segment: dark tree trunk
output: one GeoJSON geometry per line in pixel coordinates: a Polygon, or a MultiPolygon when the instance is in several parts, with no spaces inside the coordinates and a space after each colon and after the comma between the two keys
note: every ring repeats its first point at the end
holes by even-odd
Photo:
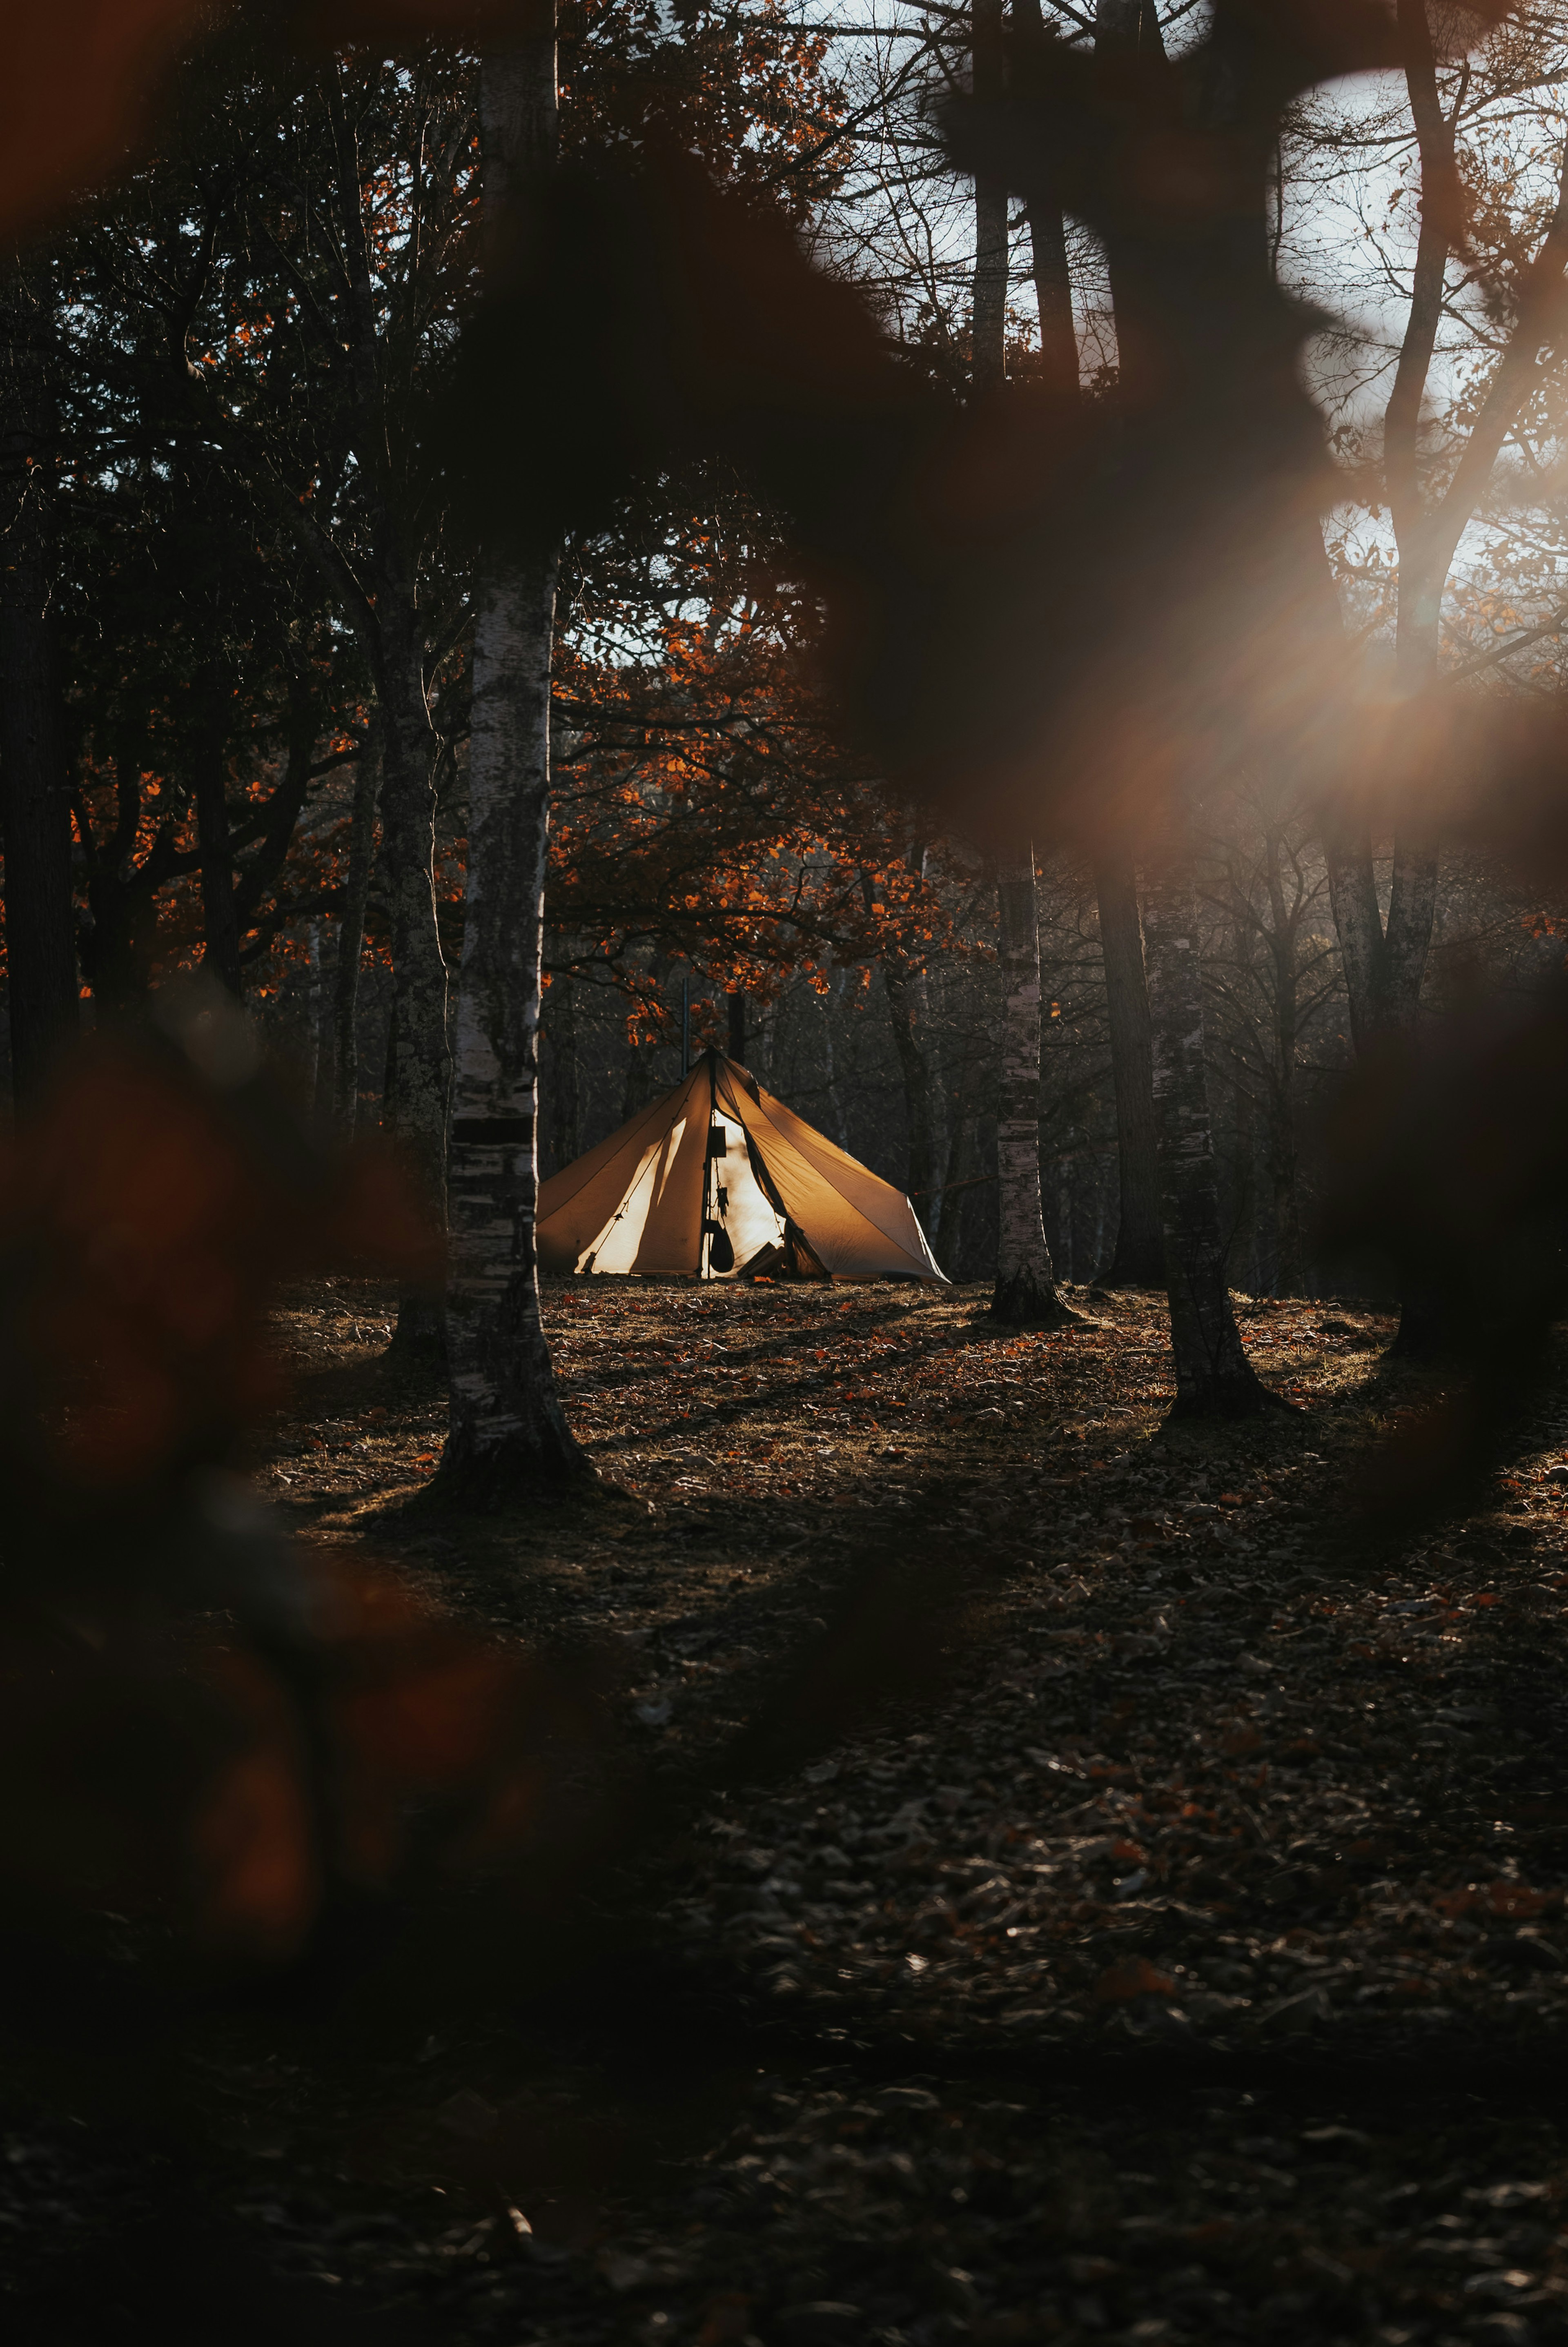
{"type": "MultiPolygon", "coordinates": [[[[1059,1297],[1042,1218],[1040,1173],[1040,989],[1036,881],[1032,843],[1023,840],[999,861],[998,873],[999,958],[1002,985],[1002,1066],[997,1135],[998,1257],[990,1314],[1007,1327],[1059,1326],[1074,1317],[1059,1297]]],[[[1006,184],[978,176],[975,185],[975,248],[972,300],[972,388],[978,395],[1000,390],[1005,380],[1009,250],[1006,184]]],[[[973,0],[973,92],[979,100],[999,101],[1006,89],[1002,0],[973,0]]],[[[939,1245],[956,1251],[958,1225],[950,1188],[942,1200],[939,1245]]]]}
{"type": "MultiPolygon", "coordinates": [[[[977,393],[987,394],[999,390],[1005,379],[1007,309],[1009,274],[1009,202],[1006,180],[979,175],[975,181],[976,244],[972,289],[972,384],[977,393]]],[[[1003,97],[1005,84],[1005,57],[1002,0],[972,0],[972,87],[977,99],[994,102],[1003,97]]]]}
{"type": "Polygon", "coordinates": [[[1222,1224],[1207,1088],[1195,893],[1189,876],[1176,873],[1150,893],[1145,903],[1155,1105],[1159,1124],[1162,1200],[1172,1333],[1177,1389],[1173,1415],[1241,1417],[1284,1406],[1259,1381],[1246,1358],[1234,1317],[1226,1282],[1227,1235],[1222,1224]]]}
{"type": "Polygon", "coordinates": [[[333,1009],[333,1124],[346,1138],[353,1138],[358,1114],[359,1054],[358,1010],[366,910],[375,851],[375,815],[380,779],[380,729],[373,727],[357,763],[352,811],[348,866],[341,918],[333,1009]]]}
{"type": "Polygon", "coordinates": [[[254,923],[268,895],[282,884],[287,859],[309,792],[319,715],[305,669],[296,666],[290,674],[285,725],[285,758],[282,776],[268,800],[264,835],[250,853],[234,884],[232,915],[236,928],[237,952],[241,969],[245,956],[241,941],[254,923]]]}
{"type": "Polygon", "coordinates": [[[932,1105],[930,1073],[921,1039],[927,1008],[922,973],[895,969],[889,963],[884,970],[891,1031],[905,1098],[908,1138],[907,1188],[929,1232],[936,1209],[938,1150],[932,1105]]]}
{"type": "MultiPolygon", "coordinates": [[[[383,770],[380,794],[382,893],[387,906],[392,944],[395,1049],[389,1036],[386,1121],[426,1212],[443,1228],[446,1218],[446,1115],[450,1080],[446,972],[436,913],[434,871],[436,742],[425,697],[418,648],[405,645],[389,668],[379,712],[383,735],[383,770]]],[[[391,1349],[401,1358],[437,1364],[445,1360],[444,1313],[436,1298],[415,1293],[402,1299],[391,1349]]]]}
{"type": "Polygon", "coordinates": [[[549,989],[545,1018],[548,1078],[549,1141],[554,1170],[559,1171],[575,1161],[580,1153],[581,1072],[579,1058],[576,984],[569,973],[558,974],[549,989]]]}
{"type": "Polygon", "coordinates": [[[55,1057],[77,1030],[77,991],[67,799],[61,752],[54,622],[46,609],[30,612],[0,605],[0,778],[4,790],[5,900],[13,1092],[19,1107],[36,1094],[55,1057]]]}
{"type": "Polygon", "coordinates": [[[1015,856],[1000,863],[998,871],[999,955],[1003,992],[1001,1081],[998,1119],[998,1266],[990,1313],[1006,1326],[1060,1326],[1077,1317],[1062,1302],[1056,1290],[1053,1267],[1043,1225],[1040,1166],[1040,986],[1037,893],[1032,846],[1025,843],[1015,856]]]}
{"type": "Polygon", "coordinates": [[[747,1043],[746,1000],[744,991],[737,989],[729,994],[727,999],[727,1051],[730,1059],[742,1065],[745,1065],[747,1043]]]}
{"type": "MultiPolygon", "coordinates": [[[[453,1415],[436,1486],[457,1505],[494,1507],[529,1499],[543,1490],[596,1483],[597,1471],[566,1425],[541,1320],[535,1241],[538,1182],[538,1075],[549,783],[551,667],[557,565],[553,549],[483,556],[476,595],[467,885],[451,1135],[451,1277],[447,1302],[453,1415]]],[[[519,179],[553,160],[558,124],[554,17],[547,32],[485,57],[480,93],[487,227],[493,241],[519,179]]]]}
{"type": "Polygon", "coordinates": [[[211,684],[200,719],[193,753],[193,792],[196,808],[205,939],[204,968],[237,999],[242,991],[226,793],[226,733],[222,722],[225,700],[220,685],[211,684]]]}
{"type": "Polygon", "coordinates": [[[1099,1276],[1097,1285],[1164,1288],[1166,1282],[1164,1234],[1162,1219],[1158,1130],[1154,1107],[1150,1009],[1144,959],[1144,942],[1134,868],[1130,856],[1107,856],[1101,860],[1095,874],[1118,1131],[1119,1213],[1116,1241],[1110,1265],[1099,1276]]]}
{"type": "Polygon", "coordinates": [[[941,1268],[951,1277],[958,1277],[960,1233],[968,1183],[971,1177],[974,1133],[973,1100],[976,1069],[972,1055],[965,1057],[957,1089],[951,1096],[952,1115],[948,1136],[947,1159],[932,1247],[941,1268]]]}
{"type": "MultiPolygon", "coordinates": [[[[938,1211],[938,1128],[934,1108],[931,1077],[923,1042],[928,1008],[926,976],[920,968],[897,953],[891,953],[884,959],[883,971],[892,1038],[905,1100],[907,1137],[907,1191],[929,1238],[934,1235],[938,1211]]],[[[918,840],[911,845],[907,859],[909,870],[925,877],[927,850],[918,840]]],[[[874,894],[869,879],[862,876],[862,893],[868,908],[874,894]]]]}
{"type": "MultiPolygon", "coordinates": [[[[1081,395],[1081,371],[1064,216],[1061,208],[1031,196],[1028,210],[1033,276],[1040,333],[1041,382],[1047,390],[1072,406],[1081,395]]],[[[1025,38],[1044,39],[1044,24],[1040,0],[1014,0],[1014,29],[1025,38]]]]}
{"type": "Polygon", "coordinates": [[[1265,874],[1270,908],[1269,948],[1273,961],[1275,1087],[1269,1112],[1269,1175],[1273,1195],[1279,1292],[1295,1296],[1305,1293],[1305,1272],[1297,1186],[1298,1168],[1296,1122],[1296,1072],[1298,1030],[1300,1022],[1298,957],[1299,891],[1295,905],[1286,905],[1283,869],[1284,847],[1279,832],[1271,828],[1265,837],[1265,874]]]}
{"type": "Polygon", "coordinates": [[[140,1001],[148,991],[156,928],[154,892],[172,870],[172,835],[167,824],[159,832],[143,866],[132,868],[131,862],[143,813],[142,773],[146,753],[140,743],[120,750],[116,758],[116,822],[108,840],[96,840],[86,805],[78,794],[74,802],[77,828],[87,863],[87,918],[81,937],[84,973],[99,1010],[125,1010],[140,1001]]]}
{"type": "Polygon", "coordinates": [[[397,1084],[398,1058],[397,1031],[397,997],[395,987],[391,989],[383,1066],[381,1116],[383,1131],[392,1131],[397,1084]]]}
{"type": "Polygon", "coordinates": [[[0,794],[3,798],[7,978],[14,1100],[21,1108],[36,1093],[55,1055],[75,1032],[78,1017],[68,794],[64,755],[55,623],[51,609],[53,555],[49,488],[50,415],[45,362],[36,343],[43,324],[43,305],[24,279],[7,288],[7,332],[0,394],[0,520],[5,545],[0,567],[0,794]]]}
{"type": "Polygon", "coordinates": [[[972,1128],[962,1102],[958,1103],[946,1153],[946,1163],[931,1245],[939,1266],[950,1280],[959,1277],[958,1255],[961,1217],[966,1190],[962,1185],[969,1179],[969,1144],[972,1128]]]}

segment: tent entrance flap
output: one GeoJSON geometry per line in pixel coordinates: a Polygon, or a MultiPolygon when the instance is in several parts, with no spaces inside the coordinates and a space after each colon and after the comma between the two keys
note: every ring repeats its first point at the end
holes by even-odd
{"type": "Polygon", "coordinates": [[[784,1221],[760,1184],[753,1169],[745,1130],[739,1121],[715,1107],[711,1117],[708,1144],[708,1205],[702,1226],[702,1248],[698,1268],[704,1278],[734,1276],[744,1273],[759,1255],[779,1247],[784,1236],[784,1221]]]}

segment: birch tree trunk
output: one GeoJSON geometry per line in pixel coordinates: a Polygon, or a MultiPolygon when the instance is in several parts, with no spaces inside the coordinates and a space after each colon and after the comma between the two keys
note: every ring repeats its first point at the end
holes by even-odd
{"type": "Polygon", "coordinates": [[[1095,873],[1118,1130],[1119,1221],[1112,1263],[1098,1275],[1097,1285],[1163,1288],[1166,1283],[1157,1124],[1153,1092],[1150,1009],[1135,868],[1130,855],[1106,855],[1095,873]]]}
{"type": "Polygon", "coordinates": [[[340,927],[333,1010],[333,1123],[343,1138],[353,1140],[358,1115],[359,1068],[358,1010],[365,919],[375,847],[375,815],[380,779],[380,727],[373,725],[357,762],[351,820],[348,865],[340,927]]]}
{"type": "MultiPolygon", "coordinates": [[[[457,1015],[450,1163],[448,1336],[452,1419],[437,1481],[444,1495],[462,1505],[493,1507],[537,1495],[540,1490],[596,1481],[598,1474],[565,1424],[540,1316],[535,1240],[538,1181],[538,1077],[549,779],[550,683],[557,569],[554,549],[484,556],[476,594],[466,907],[457,1015]]],[[[485,156],[484,206],[492,254],[503,213],[524,172],[546,169],[554,156],[557,124],[556,46],[552,9],[548,26],[483,60],[479,112],[485,156]]]]}
{"type": "Polygon", "coordinates": [[[1261,1384],[1246,1359],[1230,1303],[1208,1094],[1195,891],[1189,872],[1170,873],[1145,900],[1154,1100],[1159,1120],[1161,1189],[1176,1393],[1173,1415],[1238,1418],[1285,1406],[1261,1384]]]}
{"type": "Polygon", "coordinates": [[[1041,1020],[1037,890],[1032,846],[1027,845],[998,865],[999,950],[1003,992],[1001,1075],[998,1114],[999,1255],[990,1315],[1009,1327],[1060,1326],[1077,1317],[1059,1297],[1043,1224],[1040,1162],[1040,1111],[1041,1020]]]}
{"type": "Polygon", "coordinates": [[[8,1005],[14,1101],[24,1108],[45,1077],[55,1052],[76,1030],[78,1010],[67,789],[60,727],[60,691],[52,599],[51,504],[47,486],[52,416],[41,337],[46,308],[32,282],[19,274],[6,290],[6,332],[0,394],[0,518],[5,550],[0,565],[0,798],[3,802],[8,1005]]]}

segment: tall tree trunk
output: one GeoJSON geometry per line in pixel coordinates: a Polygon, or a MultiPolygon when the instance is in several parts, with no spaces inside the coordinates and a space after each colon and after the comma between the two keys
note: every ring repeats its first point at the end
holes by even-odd
{"type": "MultiPolygon", "coordinates": [[[[1030,198],[1028,214],[1040,349],[1040,378],[1045,388],[1071,405],[1081,398],[1081,371],[1064,216],[1060,205],[1048,205],[1043,200],[1030,198]]],[[[1024,38],[1043,41],[1045,35],[1040,0],[1014,0],[1014,31],[1024,38]]]]}
{"type": "MultiPolygon", "coordinates": [[[[981,395],[1001,389],[1006,371],[1006,322],[1009,272],[1009,202],[1006,180],[981,176],[975,182],[975,255],[972,292],[972,384],[981,395]]],[[[1005,85],[1003,0],[972,0],[972,88],[977,100],[995,102],[1003,97],[1005,85]]]]}
{"type": "MultiPolygon", "coordinates": [[[[883,959],[883,974],[892,1036],[905,1100],[908,1150],[907,1188],[929,1238],[933,1238],[939,1215],[940,1126],[924,1040],[928,1025],[928,990],[926,972],[901,954],[890,953],[883,959]]],[[[915,840],[906,859],[911,872],[926,876],[927,848],[915,840]]],[[[875,895],[868,876],[862,874],[862,896],[868,908],[875,895]]]]}
{"type": "MultiPolygon", "coordinates": [[[[1383,424],[1385,483],[1399,554],[1396,679],[1399,692],[1415,697],[1429,691],[1438,670],[1441,594],[1458,546],[1493,477],[1497,459],[1522,411],[1559,360],[1568,291],[1568,143],[1559,163],[1556,204],[1544,240],[1516,282],[1513,326],[1501,348],[1456,462],[1447,449],[1440,461],[1440,483],[1422,478],[1421,413],[1447,303],[1446,275],[1456,223],[1462,216],[1452,115],[1444,117],[1427,0],[1397,0],[1397,14],[1421,179],[1421,204],[1409,309],[1383,424]]],[[[1387,922],[1380,914],[1370,836],[1358,830],[1329,840],[1330,896],[1348,992],[1353,1040],[1358,1055],[1397,1047],[1415,1022],[1435,917],[1439,880],[1438,843],[1428,835],[1396,838],[1387,922]]],[[[1405,1301],[1395,1352],[1422,1356],[1440,1347],[1443,1334],[1429,1299],[1410,1296],[1405,1301]]]]}
{"type": "Polygon", "coordinates": [[[139,737],[116,751],[116,815],[113,831],[102,841],[96,839],[89,813],[79,791],[74,794],[73,808],[87,868],[87,917],[82,930],[82,964],[98,1011],[126,1010],[141,1001],[148,991],[156,933],[155,891],[173,872],[173,827],[167,821],[157,833],[151,850],[138,867],[132,861],[144,808],[142,773],[149,753],[139,737]]]}
{"type": "MultiPolygon", "coordinates": [[[[1040,1168],[1040,997],[1037,899],[1032,844],[1020,843],[999,861],[998,874],[999,954],[1002,980],[1002,1076],[998,1123],[998,1264],[990,1313],[1007,1326],[1059,1326],[1075,1317],[1059,1298],[1042,1218],[1040,1168]]],[[[972,305],[972,384],[977,395],[999,391],[1005,381],[1005,338],[1009,266],[1007,185],[978,177],[975,187],[975,250],[972,305]]],[[[1002,0],[973,0],[973,87],[976,98],[995,102],[1005,93],[1002,0]]],[[[947,1225],[948,1200],[943,1198],[942,1225],[947,1225]]]]}
{"type": "Polygon", "coordinates": [[[945,1171],[941,1177],[932,1247],[939,1264],[949,1277],[957,1277],[964,1204],[971,1179],[975,1119],[973,1112],[976,1064],[973,1053],[968,1053],[960,1069],[958,1084],[951,1096],[951,1115],[948,1129],[945,1171]]]}
{"type": "Polygon", "coordinates": [[[41,340],[45,306],[29,280],[17,275],[5,290],[6,326],[0,397],[0,797],[3,801],[7,984],[14,1100],[20,1109],[36,1093],[55,1054],[75,1033],[78,1016],[69,806],[62,734],[56,626],[51,606],[53,569],[49,459],[52,418],[41,340]]]}
{"type": "Polygon", "coordinates": [[[1195,888],[1189,872],[1167,874],[1145,898],[1154,1096],[1160,1128],[1160,1164],[1173,1347],[1177,1387],[1173,1415],[1241,1417],[1284,1406],[1261,1385],[1246,1358],[1233,1314],[1226,1281],[1227,1235],[1222,1225],[1207,1089],[1195,888]]]}
{"type": "Polygon", "coordinates": [[[1238,1069],[1232,1076],[1232,1120],[1236,1201],[1230,1255],[1232,1281],[1255,1296],[1266,1291],[1272,1276],[1266,1267],[1268,1250],[1261,1174],[1263,1169],[1256,1119],[1252,1097],[1238,1069]]]}
{"type": "Polygon", "coordinates": [[[1162,1288],[1166,1285],[1164,1233],[1162,1220],[1158,1131],[1153,1093],[1151,1020],[1136,876],[1131,855],[1107,853],[1098,863],[1095,875],[1118,1132],[1119,1214],[1116,1242],[1110,1266],[1099,1274],[1097,1285],[1162,1288]]]}
{"type": "MultiPolygon", "coordinates": [[[[1166,1281],[1177,1388],[1175,1413],[1239,1416],[1263,1410],[1274,1400],[1246,1362],[1230,1304],[1206,1078],[1195,889],[1184,848],[1144,902],[1154,1102],[1158,1143],[1166,1281]]],[[[1152,374],[1169,320],[1161,318],[1182,281],[1152,240],[1114,235],[1107,239],[1107,261],[1117,333],[1119,395],[1132,406],[1158,395],[1152,374]]],[[[1250,31],[1222,17],[1216,20],[1214,70],[1192,97],[1194,124],[1210,132],[1235,128],[1236,105],[1250,85],[1250,31]]],[[[1102,58],[1164,51],[1155,0],[1095,0],[1095,48],[1102,58]]],[[[1250,269],[1260,285],[1267,281],[1268,244],[1261,178],[1253,202],[1227,213],[1224,231],[1226,268],[1239,289],[1250,269]]]]}
{"type": "MultiPolygon", "coordinates": [[[[556,556],[487,553],[481,561],[475,621],[466,912],[459,995],[451,1144],[448,1341],[452,1384],[452,1422],[437,1480],[458,1504],[496,1506],[598,1476],[565,1423],[542,1326],[534,1243],[538,1179],[537,1089],[549,779],[550,676],[556,589],[556,556]]],[[[479,109],[485,152],[485,208],[492,253],[508,198],[525,172],[548,166],[558,128],[554,13],[548,29],[484,59],[479,109]]]]}
{"type": "MultiPolygon", "coordinates": [[[[1135,873],[1131,856],[1106,853],[1096,873],[1118,1128],[1119,1210],[1115,1249],[1097,1284],[1163,1287],[1163,1241],[1160,1216],[1157,1140],[1153,1099],[1148,1009],[1135,873]]],[[[1038,200],[1030,202],[1030,223],[1044,385],[1067,405],[1075,405],[1082,395],[1064,218],[1060,207],[1048,207],[1038,200]]],[[[1102,0],[1097,44],[1139,46],[1143,0],[1102,0]]],[[[1040,0],[1019,0],[1017,21],[1025,36],[1044,37],[1040,0]]]]}
{"type": "Polygon", "coordinates": [[[1279,1292],[1295,1296],[1305,1293],[1305,1272],[1297,1189],[1298,1160],[1296,1127],[1296,1068],[1299,1011],[1297,953],[1298,910],[1286,906],[1281,869],[1282,843],[1277,830],[1269,830],[1265,840],[1266,878],[1270,907],[1270,943],[1273,958],[1275,1084],[1269,1120],[1269,1169],[1273,1195],[1279,1292]]]}
{"type": "Polygon", "coordinates": [[[883,968],[893,1042],[904,1093],[907,1133],[907,1189],[929,1236],[934,1233],[938,1214],[939,1136],[934,1108],[932,1081],[922,1039],[928,1020],[925,973],[894,966],[890,960],[883,968]]]}
{"type": "Polygon", "coordinates": [[[549,988],[544,1017],[548,1073],[549,1143],[555,1171],[562,1170],[580,1154],[581,1072],[579,1054],[576,983],[568,972],[558,973],[549,988]]]}
{"type": "MultiPolygon", "coordinates": [[[[382,893],[387,905],[392,946],[394,1051],[390,1045],[385,1119],[427,1214],[444,1226],[446,1208],[446,1119],[451,1068],[447,1020],[447,973],[436,919],[434,871],[436,794],[434,774],[435,739],[425,695],[419,645],[396,640],[415,633],[412,610],[383,623],[395,641],[388,647],[379,713],[383,749],[380,800],[382,893]]],[[[438,1301],[425,1293],[403,1297],[391,1348],[400,1358],[437,1363],[445,1358],[444,1317],[438,1301]]]]}
{"type": "Polygon", "coordinates": [[[312,918],[303,925],[305,943],[303,1048],[301,1056],[301,1073],[308,1091],[313,1125],[319,1117],[323,1107],[322,1081],[323,1071],[323,935],[320,917],[312,918]]]}
{"type": "Polygon", "coordinates": [[[205,938],[203,967],[237,999],[242,995],[239,931],[235,904],[226,785],[227,723],[232,698],[225,676],[214,671],[204,682],[193,751],[193,793],[196,810],[205,938]]]}
{"type": "Polygon", "coordinates": [[[739,1064],[744,1065],[747,1046],[746,1001],[743,990],[736,989],[730,992],[727,998],[727,1052],[729,1057],[739,1064]]]}
{"type": "Polygon", "coordinates": [[[1070,1145],[1075,1137],[1073,1128],[1069,1126],[1063,1136],[1064,1148],[1054,1163],[1055,1213],[1057,1226],[1057,1243],[1055,1259],[1069,1282],[1076,1281],[1078,1269],[1074,1247],[1074,1229],[1072,1166],[1076,1153],[1070,1145]]]}
{"type": "Polygon", "coordinates": [[[333,1007],[332,1108],[333,1127],[345,1139],[353,1139],[358,1117],[359,1077],[358,1011],[366,912],[375,851],[375,813],[380,783],[380,726],[373,723],[357,762],[351,817],[348,863],[339,931],[333,1007]]]}
{"type": "Polygon", "coordinates": [[[1076,1317],[1059,1297],[1043,1224],[1040,1167],[1040,985],[1037,896],[1032,846],[1025,845],[1013,857],[998,862],[999,951],[1003,993],[1000,1093],[998,1118],[999,1253],[991,1315],[1007,1325],[1056,1327],[1076,1317]]]}
{"type": "Polygon", "coordinates": [[[833,1024],[835,1004],[842,998],[844,972],[830,975],[827,992],[819,999],[822,1017],[822,1039],[825,1093],[828,1112],[828,1127],[830,1135],[841,1148],[848,1149],[848,1133],[842,1092],[838,1078],[833,1024]]]}
{"type": "MultiPolygon", "coordinates": [[[[1423,192],[1409,310],[1384,417],[1385,479],[1399,555],[1395,661],[1396,689],[1413,699],[1428,692],[1439,667],[1440,603],[1450,552],[1440,544],[1443,505],[1430,512],[1421,482],[1420,441],[1424,399],[1442,318],[1456,189],[1454,129],[1442,114],[1426,0],[1399,0],[1398,11],[1423,192]]],[[[1430,836],[1397,839],[1387,924],[1379,912],[1371,836],[1363,833],[1329,846],[1330,893],[1349,995],[1353,1039],[1358,1053],[1414,1024],[1435,915],[1439,868],[1436,844],[1430,836]]]]}

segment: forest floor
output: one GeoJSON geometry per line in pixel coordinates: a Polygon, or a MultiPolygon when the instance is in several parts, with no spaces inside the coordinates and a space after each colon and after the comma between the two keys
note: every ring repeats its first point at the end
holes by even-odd
{"type": "Polygon", "coordinates": [[[604,1889],[606,1966],[465,1978],[465,1915],[455,1910],[430,2006],[279,2000],[189,2011],[157,2054],[166,2115],[153,2130],[106,2052],[46,2087],[13,2063],[0,2195],[14,2337],[116,2339],[209,2327],[215,2274],[251,2277],[212,2336],[634,2347],[1031,2347],[1031,2343],[1545,2342],[1568,2336],[1568,1392],[1559,1368],[1511,1466],[1448,1516],[1393,1522],[1363,1503],[1359,1462],[1391,1419],[1433,1383],[1380,1360],[1391,1321],[1345,1304],[1241,1304],[1259,1372],[1297,1409],[1237,1426],[1173,1426],[1163,1301],[1073,1291],[1081,1324],[1050,1335],[999,1335],[978,1289],[556,1285],[546,1302],[567,1412],[616,1492],[507,1519],[454,1518],[424,1496],[444,1430],[440,1392],[382,1360],[390,1298],[343,1280],[293,1295],[281,1318],[296,1397],[260,1446],[256,1470],[300,1538],[364,1551],[483,1635],[590,1655],[622,1750],[668,1788],[678,1822],[604,1889]],[[941,1674],[865,1698],[846,1734],[744,1772],[725,1755],[790,1658],[858,1604],[894,1647],[903,1589],[941,1674]]]}

